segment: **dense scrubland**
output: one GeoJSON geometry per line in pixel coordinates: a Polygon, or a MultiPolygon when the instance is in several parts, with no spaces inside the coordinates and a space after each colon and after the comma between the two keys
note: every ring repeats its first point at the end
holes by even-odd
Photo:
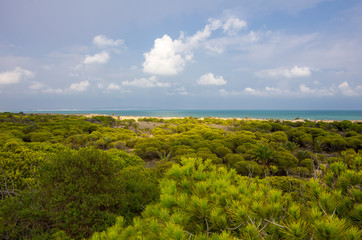
{"type": "Polygon", "coordinates": [[[120,120],[107,116],[46,115],[1,113],[0,121],[0,239],[225,239],[361,239],[362,211],[362,123],[353,123],[349,121],[331,122],[251,121],[231,119],[225,120],[210,118],[201,119],[189,118],[167,120],[155,118],[146,118],[138,120],[120,120]]]}

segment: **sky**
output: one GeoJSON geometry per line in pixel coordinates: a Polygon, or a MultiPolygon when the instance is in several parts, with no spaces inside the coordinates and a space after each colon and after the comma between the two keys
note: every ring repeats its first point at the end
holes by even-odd
{"type": "Polygon", "coordinates": [[[0,111],[79,109],[230,109],[247,110],[251,109],[294,110],[362,110],[362,1],[356,0],[169,0],[76,0],[0,0],[0,111]]]}

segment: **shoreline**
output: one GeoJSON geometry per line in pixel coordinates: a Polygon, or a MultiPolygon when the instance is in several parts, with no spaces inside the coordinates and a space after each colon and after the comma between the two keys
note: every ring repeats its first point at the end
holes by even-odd
{"type": "Polygon", "coordinates": [[[242,118],[238,117],[196,117],[191,116],[179,117],[171,116],[173,117],[147,116],[140,116],[118,115],[114,115],[94,113],[27,113],[20,112],[18,113],[12,113],[15,114],[33,115],[31,114],[40,115],[60,115],[81,116],[90,118],[96,116],[108,116],[113,118],[117,120],[134,120],[139,123],[139,119],[150,118],[158,119],[162,120],[183,119],[192,117],[193,118],[199,120],[212,119],[223,120],[252,121],[274,121],[287,122],[285,121],[294,122],[304,122],[308,121],[317,123],[318,122],[324,122],[329,123],[336,122],[349,121],[353,123],[362,123],[362,119],[354,120],[350,120],[346,119],[342,120],[318,119],[306,119],[302,118],[294,119],[290,119],[268,118],[252,118],[246,117],[242,118]]]}
{"type": "Polygon", "coordinates": [[[226,120],[230,119],[243,120],[279,121],[306,121],[317,122],[321,121],[326,122],[334,122],[332,121],[340,122],[346,120],[354,122],[362,122],[362,110],[323,110],[319,111],[315,110],[303,110],[299,111],[295,110],[221,110],[182,110],[178,111],[174,110],[135,110],[115,111],[105,110],[83,111],[47,111],[42,111],[8,112],[15,114],[49,114],[72,115],[93,115],[91,114],[102,116],[119,116],[124,119],[129,118],[129,119],[150,118],[158,118],[167,120],[170,119],[180,119],[193,117],[195,119],[205,119],[209,118],[226,120]]]}
{"type": "MultiPolygon", "coordinates": [[[[326,122],[328,123],[345,121],[343,120],[321,120],[299,119],[291,119],[293,120],[285,119],[270,119],[248,118],[249,117],[241,118],[234,118],[212,117],[201,117],[199,118],[193,117],[194,119],[201,120],[209,119],[226,120],[234,120],[232,119],[239,121],[243,120],[246,121],[279,121],[283,122],[287,121],[292,122],[303,122],[307,121],[314,122],[326,122]]],[[[163,120],[182,119],[189,118],[187,117],[161,117],[139,116],[123,116],[113,115],[115,116],[104,114],[67,114],[70,115],[77,115],[86,117],[103,116],[109,116],[117,120],[134,120],[139,123],[139,119],[150,118],[163,120]]],[[[357,123],[362,122],[362,118],[361,120],[346,120],[353,123],[357,123]]]]}

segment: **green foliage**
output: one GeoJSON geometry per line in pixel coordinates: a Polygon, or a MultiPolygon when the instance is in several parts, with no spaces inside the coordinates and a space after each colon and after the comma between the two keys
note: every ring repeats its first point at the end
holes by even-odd
{"type": "Polygon", "coordinates": [[[268,165],[273,159],[274,157],[274,151],[270,149],[267,145],[260,145],[251,153],[253,158],[257,161],[261,163],[264,166],[268,165]]]}
{"type": "Polygon", "coordinates": [[[327,217],[329,218],[324,218],[321,220],[317,220],[314,224],[314,239],[323,240],[327,239],[336,240],[343,239],[345,236],[346,231],[347,227],[345,220],[341,220],[335,217],[327,217]]]}
{"type": "Polygon", "coordinates": [[[212,151],[220,158],[224,158],[227,155],[232,153],[232,152],[229,148],[222,146],[220,146],[216,148],[212,151]]]}
{"type": "Polygon", "coordinates": [[[11,147],[9,143],[4,149],[6,151],[0,151],[0,190],[2,194],[2,198],[7,195],[13,195],[25,189],[31,189],[37,186],[38,168],[44,163],[45,159],[49,157],[54,156],[54,154],[48,152],[40,151],[35,151],[23,145],[11,143],[11,147]]]}
{"type": "Polygon", "coordinates": [[[326,136],[322,137],[318,137],[317,139],[321,141],[324,145],[328,151],[338,151],[345,150],[348,145],[347,141],[340,135],[336,133],[332,134],[330,134],[326,136]]]}
{"type": "Polygon", "coordinates": [[[54,229],[59,229],[67,235],[77,239],[89,236],[96,231],[101,231],[113,224],[117,215],[123,215],[129,221],[141,212],[145,205],[158,199],[158,181],[150,171],[143,168],[144,161],[136,156],[131,156],[124,152],[116,149],[106,152],[92,148],[82,148],[77,151],[68,149],[52,156],[40,166],[39,173],[36,177],[38,184],[35,190],[18,193],[15,197],[5,199],[4,204],[0,211],[0,216],[3,222],[0,226],[0,235],[7,236],[11,239],[17,239],[17,236],[49,236],[54,229]]]}
{"type": "Polygon", "coordinates": [[[154,174],[149,170],[139,165],[137,166],[129,166],[124,168],[119,172],[119,176],[118,183],[121,190],[118,193],[117,198],[121,200],[118,214],[124,216],[126,221],[129,222],[136,216],[141,214],[142,210],[146,207],[147,204],[153,201],[158,200],[159,194],[158,184],[158,180],[154,174]]]}
{"type": "Polygon", "coordinates": [[[92,149],[80,149],[79,152],[73,151],[67,151],[59,154],[51,161],[44,165],[41,170],[40,185],[42,192],[44,201],[46,201],[50,217],[56,227],[65,231],[68,235],[79,238],[89,235],[94,231],[100,231],[115,221],[115,215],[111,213],[116,211],[120,200],[117,196],[120,190],[117,174],[120,170],[116,166],[116,162],[111,159],[109,155],[103,152],[92,149]]]}
{"type": "Polygon", "coordinates": [[[242,238],[255,239],[310,239],[328,239],[343,238],[347,236],[351,239],[358,239],[361,235],[358,229],[349,225],[346,219],[339,218],[324,205],[327,199],[332,204],[340,205],[341,199],[322,190],[318,182],[311,182],[311,186],[319,186],[321,197],[315,198],[308,194],[307,185],[300,180],[295,183],[289,183],[293,178],[283,179],[289,189],[278,190],[267,185],[273,182],[284,189],[277,177],[272,177],[262,181],[257,179],[241,178],[232,171],[227,171],[223,168],[217,168],[208,161],[204,162],[194,159],[183,159],[179,165],[173,165],[161,182],[161,195],[158,203],[147,206],[141,218],[135,218],[131,226],[125,226],[123,219],[119,219],[120,223],[115,225],[103,232],[94,234],[92,239],[136,239],[141,236],[146,239],[238,239],[242,238]],[[292,200],[290,193],[300,194],[299,198],[309,201],[314,206],[311,210],[302,202],[296,202],[292,200]]]}
{"type": "Polygon", "coordinates": [[[97,239],[298,239],[330,239],[339,237],[343,239],[361,239],[362,206],[361,176],[362,160],[362,124],[346,121],[329,123],[323,122],[255,121],[231,119],[227,120],[208,118],[203,119],[189,118],[168,120],[156,118],[148,118],[140,122],[116,119],[109,116],[99,116],[88,118],[73,115],[21,114],[2,113],[0,117],[0,233],[0,239],[81,239],[99,231],[93,237],[97,239]],[[158,184],[161,180],[160,191],[158,184]]]}
{"type": "Polygon", "coordinates": [[[242,155],[238,154],[227,154],[224,158],[224,162],[229,166],[231,167],[235,167],[235,163],[236,164],[241,161],[244,161],[244,157],[242,155]]]}
{"type": "Polygon", "coordinates": [[[277,131],[270,134],[269,139],[274,142],[279,142],[284,143],[288,141],[288,138],[287,134],[281,131],[277,131]]]}
{"type": "Polygon", "coordinates": [[[233,164],[233,167],[240,175],[252,177],[261,176],[264,174],[263,169],[260,165],[255,162],[249,161],[240,161],[233,164]]]}
{"type": "Polygon", "coordinates": [[[21,194],[15,197],[8,197],[1,201],[0,208],[0,239],[50,239],[49,227],[52,223],[49,218],[45,204],[42,200],[42,196],[40,192],[36,190],[27,191],[22,192],[21,194]]]}
{"type": "Polygon", "coordinates": [[[288,174],[288,170],[294,167],[297,167],[298,164],[298,160],[294,155],[287,151],[281,150],[275,153],[276,156],[275,161],[275,165],[278,166],[279,169],[284,171],[288,174]]]}
{"type": "Polygon", "coordinates": [[[117,121],[115,119],[109,116],[93,116],[92,118],[99,121],[100,122],[104,125],[106,126],[110,126],[115,125],[113,124],[117,121]]]}

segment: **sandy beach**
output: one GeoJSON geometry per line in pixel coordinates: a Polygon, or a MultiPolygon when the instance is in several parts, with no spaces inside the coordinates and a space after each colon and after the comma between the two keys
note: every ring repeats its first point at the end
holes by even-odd
{"type": "MultiPolygon", "coordinates": [[[[277,121],[282,121],[299,122],[303,122],[307,120],[313,122],[333,122],[337,120],[317,120],[299,119],[295,119],[291,120],[287,119],[267,119],[247,118],[227,118],[211,117],[207,117],[207,118],[223,120],[230,120],[234,119],[238,121],[242,120],[247,121],[270,121],[268,120],[277,121]]],[[[140,119],[149,118],[160,119],[164,120],[181,119],[188,118],[186,117],[159,117],[139,116],[110,116],[115,119],[120,120],[135,120],[137,123],[140,119]]],[[[102,116],[109,116],[111,115],[101,114],[78,114],[85,117],[102,116]]],[[[354,123],[361,122],[362,122],[362,120],[349,120],[354,123]]],[[[204,120],[205,118],[206,117],[203,117],[199,118],[194,118],[200,120],[204,120]]]]}

